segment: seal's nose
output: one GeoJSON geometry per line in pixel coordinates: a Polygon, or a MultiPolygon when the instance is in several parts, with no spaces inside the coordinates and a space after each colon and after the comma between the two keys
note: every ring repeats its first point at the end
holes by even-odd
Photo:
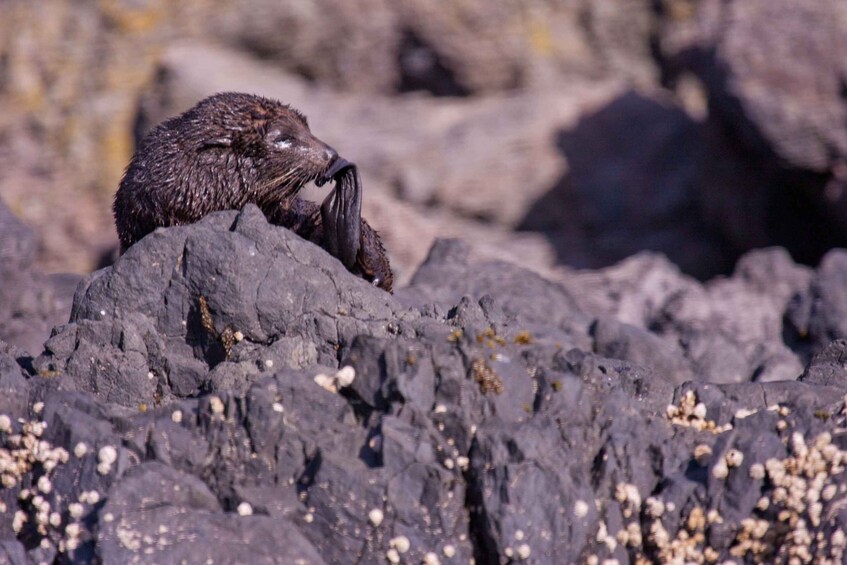
{"type": "Polygon", "coordinates": [[[332,148],[328,148],[327,156],[330,160],[323,174],[316,180],[316,184],[320,186],[334,179],[341,171],[354,165],[338,155],[332,148]]]}
{"type": "Polygon", "coordinates": [[[325,151],[326,158],[328,163],[332,163],[338,156],[338,154],[332,147],[328,146],[326,146],[325,151]]]}

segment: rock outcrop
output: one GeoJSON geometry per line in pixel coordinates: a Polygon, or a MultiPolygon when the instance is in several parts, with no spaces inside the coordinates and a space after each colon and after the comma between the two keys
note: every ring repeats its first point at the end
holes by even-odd
{"type": "MultiPolygon", "coordinates": [[[[773,561],[806,552],[818,562],[840,562],[844,554],[846,448],[839,433],[845,423],[844,332],[825,322],[827,336],[842,338],[824,346],[784,342],[783,311],[796,329],[816,326],[823,313],[801,307],[809,293],[824,293],[840,254],[815,271],[795,265],[780,249],[745,256],[732,277],[701,285],[658,255],[643,254],[605,271],[577,273],[560,285],[508,263],[475,259],[466,245],[449,239],[437,242],[409,285],[392,296],[349,274],[336,259],[285,229],[270,225],[256,207],[241,211],[216,213],[192,226],[160,229],[131,248],[116,264],[86,277],[76,295],[69,323],[56,327],[42,354],[22,365],[20,352],[5,344],[0,351],[0,479],[0,556],[12,563],[61,559],[103,563],[192,561],[321,562],[549,562],[713,560],[773,561]]],[[[829,292],[833,312],[843,296],[829,292]]]]}

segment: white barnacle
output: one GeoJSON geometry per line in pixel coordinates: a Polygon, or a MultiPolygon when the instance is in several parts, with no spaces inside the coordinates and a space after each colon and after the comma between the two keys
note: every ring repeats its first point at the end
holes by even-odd
{"type": "Polygon", "coordinates": [[[43,476],[38,479],[37,484],[38,489],[42,492],[46,494],[51,492],[52,488],[52,484],[48,476],[43,476]]]}
{"type": "Polygon", "coordinates": [[[752,479],[756,480],[760,480],[764,479],[765,475],[765,467],[760,463],[754,463],[749,470],[749,475],[752,479]]]}
{"type": "Polygon", "coordinates": [[[377,508],[373,508],[368,514],[369,520],[373,525],[373,526],[377,527],[383,522],[384,516],[383,511],[377,508]]]}
{"type": "Polygon", "coordinates": [[[739,467],[743,461],[744,456],[742,452],[736,449],[730,449],[725,456],[726,463],[728,467],[739,467]]]}
{"type": "Polygon", "coordinates": [[[68,510],[69,514],[72,518],[77,519],[81,518],[84,513],[84,506],[80,503],[76,502],[68,505],[68,510]]]}
{"type": "Polygon", "coordinates": [[[350,366],[343,366],[336,374],[336,382],[339,388],[345,388],[351,385],[355,378],[356,374],[354,367],[350,366]]]}
{"type": "Polygon", "coordinates": [[[110,445],[106,445],[100,449],[98,454],[98,458],[101,463],[110,464],[114,463],[117,459],[118,454],[116,448],[110,445]]]}
{"type": "Polygon", "coordinates": [[[100,475],[107,475],[111,470],[112,464],[117,460],[118,454],[114,446],[106,445],[99,450],[98,455],[98,461],[97,470],[100,475]]]}
{"type": "Polygon", "coordinates": [[[728,467],[727,463],[725,459],[720,459],[715,465],[712,470],[712,476],[717,479],[721,480],[725,479],[728,475],[728,467]]]}
{"type": "Polygon", "coordinates": [[[87,445],[83,442],[78,442],[74,448],[74,454],[79,458],[85,456],[88,451],[87,445]]]}
{"type": "Polygon", "coordinates": [[[521,544],[517,549],[517,554],[520,559],[524,560],[528,559],[531,554],[531,547],[527,544],[521,544]]]}
{"type": "Polygon", "coordinates": [[[400,553],[405,553],[409,550],[411,545],[409,540],[407,536],[400,535],[389,540],[389,545],[400,553]]]}
{"type": "Polygon", "coordinates": [[[210,396],[209,403],[211,411],[214,415],[222,415],[225,410],[225,406],[223,402],[219,397],[215,396],[210,396]]]}

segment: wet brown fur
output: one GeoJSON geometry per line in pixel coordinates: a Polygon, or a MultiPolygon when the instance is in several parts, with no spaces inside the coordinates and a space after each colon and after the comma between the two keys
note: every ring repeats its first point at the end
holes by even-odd
{"type": "MultiPolygon", "coordinates": [[[[337,155],[334,150],[311,133],[305,116],[291,107],[267,98],[241,93],[221,93],[205,99],[183,114],[163,122],[144,138],[127,168],[115,197],[113,210],[122,252],[156,228],[192,223],[213,211],[242,208],[249,203],[256,204],[271,221],[290,228],[320,245],[321,229],[318,209],[297,198],[297,194],[307,182],[320,178],[337,155]]],[[[390,290],[392,284],[390,267],[377,233],[362,220],[362,248],[360,252],[360,275],[366,276],[370,264],[385,274],[379,280],[380,287],[390,290]]]]}

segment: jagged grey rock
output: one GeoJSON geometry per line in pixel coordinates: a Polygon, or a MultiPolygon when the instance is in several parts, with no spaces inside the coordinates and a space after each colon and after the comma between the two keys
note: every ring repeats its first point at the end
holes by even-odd
{"type": "MultiPolygon", "coordinates": [[[[725,558],[738,549],[748,517],[776,524],[780,511],[792,512],[826,540],[845,525],[843,471],[829,465],[822,474],[820,520],[773,494],[780,464],[789,475],[802,463],[781,463],[807,449],[823,457],[847,459],[834,432],[845,425],[842,342],[833,343],[802,373],[798,355],[783,342],[782,317],[819,276],[795,265],[780,249],[745,256],[731,277],[701,285],[657,255],[643,254],[605,271],[574,274],[563,286],[506,263],[474,261],[461,241],[439,240],[409,286],[392,296],[349,274],[337,259],[266,219],[250,205],[242,211],[215,213],[195,225],[157,230],[129,250],[114,266],[89,275],[78,289],[69,323],[56,327],[42,354],[33,360],[14,347],[0,343],[0,425],[0,456],[20,459],[0,490],[0,556],[15,563],[65,558],[88,563],[160,562],[209,558],[226,562],[379,562],[387,559],[496,562],[513,558],[542,563],[614,558],[671,559],[671,539],[702,534],[702,546],[725,558]],[[793,379],[769,382],[756,367],[776,357],[777,374],[793,379]],[[715,367],[737,371],[730,380],[715,367]],[[768,471],[753,471],[770,460],[768,471]]],[[[751,559],[782,556],[794,539],[789,526],[751,559]]],[[[814,545],[815,555],[841,558],[834,546],[814,545]]]]}

